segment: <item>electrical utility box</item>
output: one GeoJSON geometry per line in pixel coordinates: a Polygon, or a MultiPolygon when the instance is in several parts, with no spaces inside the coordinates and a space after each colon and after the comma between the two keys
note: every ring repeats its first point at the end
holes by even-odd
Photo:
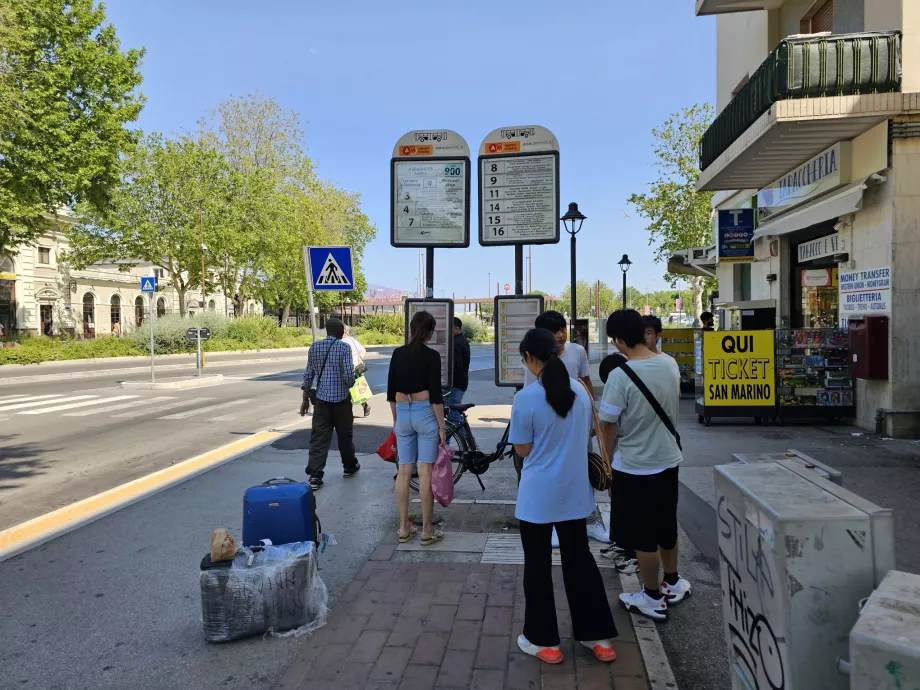
{"type": "Polygon", "coordinates": [[[868,600],[850,634],[851,690],[903,690],[920,687],[920,576],[891,570],[868,600]]]}
{"type": "Polygon", "coordinates": [[[894,564],[893,520],[891,511],[876,506],[829,481],[794,460],[773,463],[733,464],[715,467],[718,535],[725,638],[729,655],[733,690],[764,688],[791,690],[848,690],[849,679],[837,672],[837,659],[848,657],[847,634],[858,618],[858,601],[868,596],[894,564]]]}

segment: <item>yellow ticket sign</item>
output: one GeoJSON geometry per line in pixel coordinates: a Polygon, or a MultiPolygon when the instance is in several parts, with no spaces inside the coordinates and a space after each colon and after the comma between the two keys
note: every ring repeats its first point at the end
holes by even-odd
{"type": "Polygon", "coordinates": [[[775,362],[774,331],[763,330],[759,331],[738,331],[704,332],[704,402],[706,406],[739,406],[762,407],[775,405],[775,362]]]}

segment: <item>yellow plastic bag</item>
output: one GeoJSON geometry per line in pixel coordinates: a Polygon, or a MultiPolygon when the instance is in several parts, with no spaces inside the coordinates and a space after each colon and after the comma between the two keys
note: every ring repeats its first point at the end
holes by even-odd
{"type": "Polygon", "coordinates": [[[356,379],[355,385],[350,390],[350,395],[352,404],[355,405],[366,403],[373,397],[373,394],[365,376],[361,376],[356,379]]]}

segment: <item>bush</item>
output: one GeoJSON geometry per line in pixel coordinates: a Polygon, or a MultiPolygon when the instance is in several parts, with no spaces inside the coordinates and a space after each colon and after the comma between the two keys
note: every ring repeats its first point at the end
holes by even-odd
{"type": "Polygon", "coordinates": [[[361,327],[356,327],[352,332],[359,342],[365,345],[400,345],[404,344],[404,336],[390,333],[384,333],[374,330],[368,330],[361,327]]]}
{"type": "Polygon", "coordinates": [[[362,320],[359,327],[362,332],[374,331],[383,334],[404,337],[404,323],[405,319],[404,314],[400,313],[386,313],[368,314],[362,320]]]}
{"type": "MultiPolygon", "coordinates": [[[[193,327],[208,328],[211,332],[212,339],[223,339],[229,336],[230,321],[224,315],[211,312],[197,314],[193,317],[184,318],[177,314],[172,314],[157,318],[154,322],[154,341],[156,354],[174,354],[194,351],[198,345],[193,341],[189,341],[186,337],[186,330],[193,327]]],[[[135,347],[145,353],[149,353],[149,324],[144,324],[127,335],[135,347]]]]}
{"type": "Polygon", "coordinates": [[[18,347],[0,349],[0,364],[30,364],[48,361],[84,359],[143,355],[130,339],[125,339],[105,337],[86,341],[59,341],[45,337],[27,337],[21,339],[18,347]]]}
{"type": "Polygon", "coordinates": [[[491,342],[494,335],[491,329],[473,314],[465,313],[457,315],[463,323],[462,332],[467,339],[472,342],[491,342]]]}
{"type": "Polygon", "coordinates": [[[229,323],[228,337],[237,340],[257,343],[264,340],[276,337],[280,329],[277,318],[267,316],[240,316],[229,323]]]}

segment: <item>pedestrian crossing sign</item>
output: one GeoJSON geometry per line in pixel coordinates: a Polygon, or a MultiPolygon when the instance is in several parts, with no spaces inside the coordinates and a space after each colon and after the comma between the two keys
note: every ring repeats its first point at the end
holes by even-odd
{"type": "Polygon", "coordinates": [[[352,248],[348,246],[305,247],[306,263],[309,269],[312,289],[318,291],[350,291],[355,290],[352,248]]]}
{"type": "Polygon", "coordinates": [[[151,293],[156,292],[156,278],[152,276],[146,276],[140,278],[140,288],[142,293],[151,293]]]}

